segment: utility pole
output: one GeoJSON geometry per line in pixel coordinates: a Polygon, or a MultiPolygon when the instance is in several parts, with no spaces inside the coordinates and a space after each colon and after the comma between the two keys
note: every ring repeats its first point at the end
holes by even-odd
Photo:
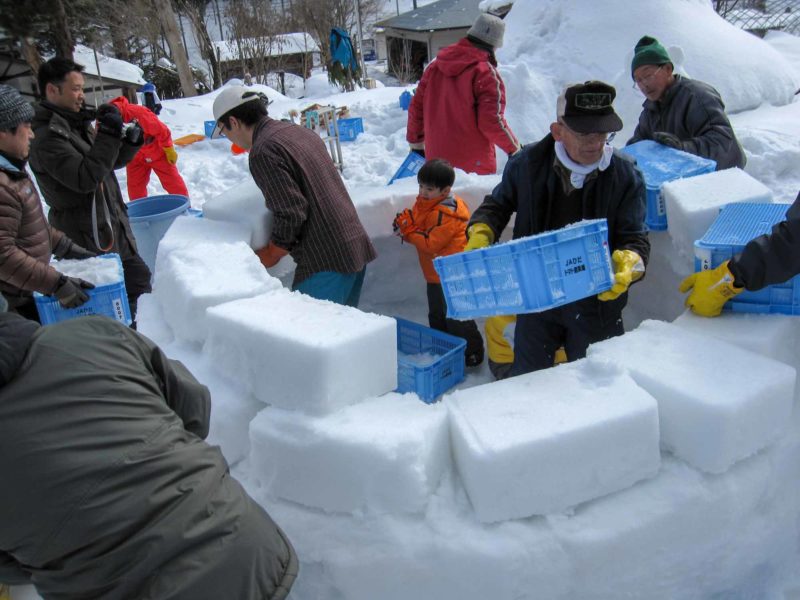
{"type": "Polygon", "coordinates": [[[359,55],[359,61],[361,65],[362,79],[367,77],[366,66],[364,61],[363,44],[363,36],[361,19],[360,12],[360,0],[354,0],[355,11],[357,20],[359,55]]]}

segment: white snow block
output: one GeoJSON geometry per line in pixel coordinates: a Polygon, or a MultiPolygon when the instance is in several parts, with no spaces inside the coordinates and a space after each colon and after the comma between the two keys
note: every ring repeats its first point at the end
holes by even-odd
{"type": "Polygon", "coordinates": [[[769,358],[782,362],[796,368],[798,367],[798,341],[800,337],[800,319],[790,315],[737,313],[724,311],[718,318],[708,318],[697,316],[688,309],[673,321],[674,324],[696,334],[716,338],[769,358]]]}
{"type": "Polygon", "coordinates": [[[196,241],[192,246],[174,250],[163,256],[154,280],[154,293],[162,306],[164,316],[169,323],[177,339],[200,342],[204,341],[207,333],[206,320],[206,308],[241,298],[254,296],[282,288],[280,281],[268,275],[259,259],[246,242],[226,243],[204,243],[196,241]]]}
{"type": "Polygon", "coordinates": [[[663,185],[662,191],[669,220],[669,233],[678,252],[687,257],[694,257],[694,242],[702,237],[718,215],[720,209],[730,203],[753,202],[772,203],[772,193],[765,185],[739,168],[731,168],[724,170],[669,182],[663,185]]]}
{"type": "Polygon", "coordinates": [[[270,239],[272,224],[272,213],[266,206],[263,194],[252,178],[246,177],[243,181],[215,197],[206,201],[203,206],[203,212],[204,218],[215,221],[222,221],[238,223],[247,227],[250,232],[249,243],[253,249],[258,249],[267,245],[270,239]]]}
{"type": "Polygon", "coordinates": [[[660,462],[658,412],[655,400],[643,390],[618,366],[606,362],[582,360],[570,364],[456,392],[446,398],[451,424],[451,437],[456,465],[479,521],[494,522],[551,513],[625,488],[657,473],[660,462]]]}
{"type": "Polygon", "coordinates": [[[615,361],[626,368],[637,383],[651,394],[658,402],[662,446],[694,467],[710,473],[722,473],[737,461],[745,458],[768,446],[781,436],[791,415],[796,375],[794,368],[712,337],[695,334],[682,327],[658,321],[646,321],[633,332],[590,346],[588,356],[615,361]]]}
{"type": "Polygon", "coordinates": [[[450,456],[447,415],[443,404],[426,405],[413,395],[391,394],[346,408],[326,416],[314,417],[271,407],[263,409],[250,425],[251,453],[251,473],[271,495],[330,512],[418,513],[424,510],[444,471],[450,467],[450,456]]]}
{"type": "Polygon", "coordinates": [[[249,242],[250,236],[250,228],[243,224],[218,221],[186,215],[181,215],[176,218],[158,244],[156,263],[156,271],[158,271],[160,263],[166,255],[177,249],[192,248],[199,243],[233,243],[241,241],[249,242]]]}
{"type": "Polygon", "coordinates": [[[396,322],[393,318],[362,312],[354,308],[312,298],[301,293],[279,290],[272,293],[227,303],[208,309],[209,334],[204,349],[221,372],[240,381],[257,397],[265,403],[283,408],[321,414],[394,390],[397,384],[396,322]]]}

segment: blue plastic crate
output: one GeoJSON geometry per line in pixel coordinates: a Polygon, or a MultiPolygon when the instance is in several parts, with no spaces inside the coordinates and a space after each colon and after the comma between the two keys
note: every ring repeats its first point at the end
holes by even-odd
{"type": "Polygon", "coordinates": [[[90,299],[84,304],[76,308],[69,309],[62,307],[56,298],[52,296],[35,293],[34,298],[42,325],[50,324],[89,315],[104,315],[119,321],[126,325],[130,325],[132,321],[123,275],[121,260],[117,254],[106,254],[99,257],[103,259],[116,260],[119,266],[121,280],[119,282],[96,287],[90,290],[85,290],[90,299]]]}
{"type": "MultiPolygon", "coordinates": [[[[717,218],[701,239],[695,242],[695,271],[712,269],[741,252],[749,241],[761,235],[769,233],[774,225],[784,220],[790,204],[734,203],[722,208],[717,218]]],[[[745,291],[726,303],[723,308],[735,312],[758,313],[772,313],[794,315],[800,314],[800,276],[796,276],[787,282],[766,287],[758,291],[745,291]]]]}
{"type": "Polygon", "coordinates": [[[395,180],[408,177],[416,176],[419,171],[424,164],[426,159],[416,152],[410,152],[400,167],[390,180],[387,185],[391,185],[395,180]]]}
{"type": "Polygon", "coordinates": [[[432,403],[441,395],[464,379],[464,354],[466,343],[464,339],[397,317],[398,385],[396,391],[401,393],[414,392],[426,403],[432,403]],[[411,357],[421,354],[430,354],[436,357],[422,364],[411,357]]]}
{"type": "Polygon", "coordinates": [[[363,133],[363,121],[361,117],[355,117],[353,118],[348,118],[338,119],[337,123],[338,125],[340,141],[354,141],[360,133],[363,133]]]}
{"type": "Polygon", "coordinates": [[[518,239],[477,250],[441,257],[434,258],[434,266],[440,277],[448,307],[447,317],[459,319],[537,312],[567,304],[610,289],[613,282],[613,272],[609,253],[607,223],[605,219],[583,221],[558,230],[518,239]]]}
{"type": "Polygon", "coordinates": [[[646,223],[651,230],[666,230],[668,226],[665,203],[661,189],[663,184],[674,180],[714,172],[716,168],[716,161],[664,146],[651,140],[642,140],[620,150],[636,159],[639,167],[644,175],[647,192],[647,206],[646,223]]]}

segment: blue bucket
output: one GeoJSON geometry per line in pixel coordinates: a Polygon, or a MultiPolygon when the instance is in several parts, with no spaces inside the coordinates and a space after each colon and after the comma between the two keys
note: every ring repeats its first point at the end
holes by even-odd
{"type": "Polygon", "coordinates": [[[188,212],[190,204],[188,197],[181,195],[158,195],[134,200],[127,205],[129,219],[137,244],[139,254],[153,273],[155,270],[155,260],[159,242],[177,216],[188,212]]]}

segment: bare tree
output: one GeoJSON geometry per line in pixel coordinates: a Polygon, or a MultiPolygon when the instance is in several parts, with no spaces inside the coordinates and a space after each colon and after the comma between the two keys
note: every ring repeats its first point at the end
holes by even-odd
{"type": "Polygon", "coordinates": [[[163,29],[164,35],[170,48],[172,56],[172,60],[176,67],[184,96],[189,97],[196,95],[193,78],[186,51],[182,42],[175,15],[170,0],[152,0],[163,29]]]}
{"type": "Polygon", "coordinates": [[[279,36],[283,26],[283,19],[264,0],[232,0],[228,6],[226,14],[228,28],[238,51],[243,74],[250,69],[257,82],[266,83],[266,77],[269,72],[282,70],[284,61],[282,53],[284,42],[279,36]]]}
{"type": "Polygon", "coordinates": [[[205,17],[209,6],[210,0],[176,0],[180,11],[188,17],[192,25],[194,36],[199,45],[200,51],[204,59],[208,64],[212,77],[212,83],[214,90],[222,86],[219,63],[207,27],[205,17]]]}
{"type": "MultiPolygon", "coordinates": [[[[309,33],[318,41],[323,59],[324,64],[330,64],[330,58],[329,38],[331,30],[336,26],[345,30],[352,36],[356,31],[356,21],[355,4],[353,0],[293,0],[292,8],[297,25],[309,33]]],[[[357,0],[362,15],[368,14],[377,10],[378,0],[357,0]]]]}

